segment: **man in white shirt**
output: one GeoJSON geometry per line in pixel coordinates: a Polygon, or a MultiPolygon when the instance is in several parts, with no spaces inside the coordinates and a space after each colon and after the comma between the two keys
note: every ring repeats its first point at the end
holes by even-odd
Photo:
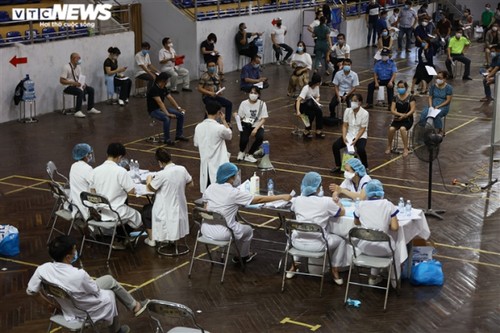
{"type": "Polygon", "coordinates": [[[149,54],[150,52],[150,44],[147,42],[143,42],[141,45],[141,50],[135,55],[135,59],[137,67],[137,71],[135,77],[136,79],[140,79],[148,82],[147,83],[148,90],[152,85],[154,81],[159,70],[154,67],[151,62],[149,54]]]}
{"type": "MultiPolygon", "coordinates": [[[[88,192],[90,189],[90,185],[93,169],[93,168],[88,164],[94,160],[92,147],[86,143],[80,143],[75,145],[72,152],[72,156],[75,161],[72,165],[69,173],[70,195],[70,201],[77,206],[82,214],[82,217],[86,220],[89,216],[88,208],[83,205],[79,195],[83,192],[88,192]]],[[[74,217],[77,212],[73,212],[74,217]]]]}
{"type": "Polygon", "coordinates": [[[210,102],[206,104],[207,118],[196,126],[194,136],[194,146],[198,148],[200,155],[200,191],[202,194],[210,184],[215,182],[217,170],[223,163],[229,162],[229,155],[226,145],[226,140],[231,140],[232,136],[232,132],[228,124],[225,119],[225,114],[220,111],[221,105],[216,102],[210,102]],[[222,123],[221,125],[218,120],[222,123]]]}
{"type": "Polygon", "coordinates": [[[329,70],[333,72],[332,77],[332,82],[341,64],[344,59],[350,59],[350,46],[346,43],[346,39],[345,34],[339,33],[337,36],[337,43],[332,46],[330,51],[327,55],[327,59],[329,60],[329,70]],[[333,71],[332,67],[333,65],[333,71]]]}
{"type": "Polygon", "coordinates": [[[181,67],[176,64],[178,60],[178,56],[173,48],[173,43],[169,37],[165,37],[162,41],[163,48],[159,52],[159,61],[162,66],[161,68],[161,72],[165,72],[169,74],[171,86],[170,87],[172,93],[178,93],[177,88],[178,84],[182,84],[182,90],[189,92],[193,91],[189,88],[190,80],[189,71],[185,68],[181,67]]]}
{"type": "MultiPolygon", "coordinates": [[[[131,329],[126,325],[120,326],[115,296],[129,311],[133,311],[134,315],[138,316],[144,312],[149,301],[138,302],[109,274],[93,280],[86,271],[71,266],[78,260],[78,253],[75,240],[70,236],[63,235],[52,240],[49,245],[49,254],[54,261],[39,266],[34,273],[29,282],[26,291],[28,295],[38,294],[42,288],[43,281],[62,287],[75,299],[77,306],[87,311],[94,322],[101,321],[107,323],[110,333],[128,333],[131,329]]],[[[61,307],[64,317],[68,321],[83,321],[82,313],[74,308],[70,300],[64,299],[56,299],[61,307]]]]}
{"type": "Polygon", "coordinates": [[[350,99],[352,95],[356,90],[356,87],[359,86],[359,81],[357,73],[351,70],[352,63],[351,59],[344,59],[343,62],[342,70],[337,72],[333,80],[333,85],[334,95],[331,100],[329,105],[330,117],[337,119],[336,112],[337,105],[341,103],[346,103],[347,107],[350,107],[350,99]]]}
{"type": "Polygon", "coordinates": [[[81,74],[81,56],[77,53],[72,53],[70,57],[70,62],[64,66],[59,80],[61,84],[67,86],[64,90],[64,93],[77,96],[74,116],[78,118],[84,118],[87,116],[81,111],[82,105],[85,95],[88,95],[88,101],[87,108],[89,114],[99,114],[102,112],[94,108],[94,89],[86,84],[85,80],[85,76],[81,74]]]}
{"type": "Polygon", "coordinates": [[[276,65],[282,64],[286,64],[293,52],[293,49],[289,45],[285,44],[285,36],[287,32],[287,27],[282,25],[282,18],[278,18],[274,20],[275,26],[271,33],[271,38],[273,45],[273,50],[275,51],[276,61],[276,65]],[[282,47],[287,53],[282,61],[279,60],[282,54],[282,47]]]}

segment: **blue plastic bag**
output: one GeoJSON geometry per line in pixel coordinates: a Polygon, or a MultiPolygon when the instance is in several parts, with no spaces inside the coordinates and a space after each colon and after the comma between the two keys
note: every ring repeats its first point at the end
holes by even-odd
{"type": "Polygon", "coordinates": [[[438,286],[442,286],[444,282],[444,275],[442,269],[442,265],[439,261],[435,260],[431,260],[417,263],[412,269],[411,284],[415,285],[438,286]]]}
{"type": "Polygon", "coordinates": [[[3,236],[0,242],[0,255],[7,256],[15,256],[20,253],[19,242],[19,234],[18,229],[13,226],[7,225],[2,225],[0,229],[1,236],[3,236]]]}

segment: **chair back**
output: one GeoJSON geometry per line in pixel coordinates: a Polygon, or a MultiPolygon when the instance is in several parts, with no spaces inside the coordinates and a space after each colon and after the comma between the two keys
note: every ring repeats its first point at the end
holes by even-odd
{"type": "Polygon", "coordinates": [[[230,229],[227,225],[225,218],[219,213],[217,212],[210,211],[200,207],[195,207],[193,211],[193,218],[195,222],[201,226],[204,222],[205,223],[213,225],[220,225],[230,229]]]}
{"type": "Polygon", "coordinates": [[[58,172],[57,168],[54,162],[53,161],[49,161],[46,166],[46,170],[49,177],[53,182],[58,182],[54,179],[56,175],[64,179],[64,187],[67,187],[69,184],[69,179],[65,176],[58,172]]]}
{"type": "Polygon", "coordinates": [[[83,205],[89,209],[90,218],[97,221],[101,221],[101,216],[97,209],[103,208],[112,212],[116,216],[116,220],[121,224],[122,223],[120,215],[117,211],[113,209],[109,201],[105,196],[93,193],[87,192],[83,192],[79,195],[83,205]]]}
{"type": "Polygon", "coordinates": [[[70,201],[69,200],[69,198],[68,198],[66,193],[60,184],[56,182],[52,181],[50,182],[48,182],[48,183],[50,190],[54,197],[59,198],[62,200],[70,201]]]}
{"type": "Polygon", "coordinates": [[[285,218],[284,222],[285,229],[285,233],[291,243],[291,236],[294,231],[308,233],[317,233],[321,234],[322,238],[326,245],[328,244],[324,232],[323,228],[319,225],[311,222],[298,221],[293,219],[289,219],[285,218]]]}
{"type": "Polygon", "coordinates": [[[49,282],[45,280],[42,280],[42,292],[47,296],[55,300],[59,305],[58,299],[63,300],[69,301],[74,308],[86,315],[88,320],[91,318],[88,312],[83,309],[78,307],[75,300],[69,291],[62,287],[56,284],[49,282]]]}
{"type": "Polygon", "coordinates": [[[84,217],[78,205],[77,205],[72,202],[71,201],[63,187],[58,183],[54,182],[49,182],[48,184],[53,197],[58,199],[62,205],[60,206],[64,208],[64,209],[75,213],[73,216],[76,218],[81,218],[83,221],[84,217]]]}
{"type": "Polygon", "coordinates": [[[194,312],[188,307],[182,304],[161,300],[150,300],[147,306],[148,312],[150,313],[150,317],[156,321],[159,326],[159,320],[152,316],[152,313],[169,317],[174,318],[183,319],[187,318],[191,320],[196,327],[203,333],[204,329],[198,325],[196,321],[194,312]]]}
{"type": "Polygon", "coordinates": [[[394,255],[394,251],[392,247],[392,238],[386,233],[384,231],[373,229],[358,227],[354,227],[349,232],[349,242],[353,247],[354,251],[354,255],[356,258],[356,248],[357,240],[361,240],[371,242],[387,242],[392,255],[394,255]]]}

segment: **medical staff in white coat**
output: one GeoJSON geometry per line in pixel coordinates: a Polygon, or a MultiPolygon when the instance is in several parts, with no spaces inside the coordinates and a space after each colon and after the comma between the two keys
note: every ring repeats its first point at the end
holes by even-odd
{"type": "Polygon", "coordinates": [[[192,178],[184,166],[177,165],[172,162],[170,153],[164,148],[158,148],[154,154],[162,170],[158,172],[153,176],[148,176],[146,180],[148,190],[155,192],[155,198],[152,210],[152,240],[148,236],[145,240],[146,244],[153,247],[156,245],[156,241],[175,241],[189,234],[189,224],[187,204],[185,190],[188,185],[193,185],[192,178]]]}
{"type": "MultiPolygon", "coordinates": [[[[81,192],[88,192],[90,189],[90,185],[93,169],[89,164],[94,160],[92,147],[86,143],[80,143],[75,145],[72,152],[72,156],[75,161],[72,165],[69,174],[70,196],[70,201],[77,206],[83,217],[86,220],[89,216],[88,208],[83,205],[80,198],[81,192]]],[[[77,211],[76,209],[72,213],[74,217],[77,211]]]]}
{"type": "MultiPolygon", "coordinates": [[[[384,197],[384,191],[382,183],[379,180],[373,179],[366,184],[365,189],[367,200],[361,201],[354,213],[354,223],[365,228],[380,230],[386,233],[390,230],[395,231],[399,230],[399,224],[397,216],[398,212],[398,208],[384,197]]],[[[368,255],[379,256],[386,256],[391,253],[389,246],[386,242],[382,243],[359,241],[357,247],[362,252],[368,255]]],[[[379,274],[379,269],[371,269],[371,275],[369,278],[369,285],[375,285],[381,282],[382,278],[379,274]]],[[[396,251],[396,245],[390,234],[391,240],[392,250],[396,251]]]]}
{"type": "Polygon", "coordinates": [[[369,181],[371,181],[371,177],[367,173],[366,169],[359,159],[355,158],[351,158],[344,163],[344,170],[345,168],[344,177],[344,181],[340,185],[332,184],[329,185],[329,189],[334,192],[334,196],[338,197],[340,195],[347,197],[354,200],[359,198],[360,200],[364,200],[366,196],[365,193],[364,188],[369,181]]]}
{"type": "Polygon", "coordinates": [[[194,136],[194,146],[198,148],[200,155],[200,192],[203,193],[210,184],[215,182],[217,171],[220,165],[229,161],[229,155],[226,145],[226,140],[231,140],[232,136],[232,132],[228,124],[225,119],[225,114],[220,112],[221,106],[218,102],[206,103],[206,110],[207,118],[196,126],[194,136]],[[217,120],[220,120],[220,124],[217,120]]]}
{"type": "MultiPolygon", "coordinates": [[[[308,172],[303,178],[301,185],[301,196],[292,199],[292,205],[291,210],[295,213],[297,221],[311,223],[321,226],[328,244],[329,255],[332,268],[332,274],[337,285],[343,285],[343,280],[338,273],[338,268],[341,264],[345,254],[346,242],[342,237],[329,233],[328,226],[329,217],[337,217],[345,215],[345,210],[338,198],[319,196],[322,180],[320,175],[316,172],[308,172]]],[[[320,233],[314,234],[294,231],[292,235],[292,244],[296,249],[306,251],[320,251],[324,250],[325,243],[320,233]]],[[[294,257],[294,261],[286,276],[288,278],[292,278],[296,274],[293,272],[299,269],[299,257],[294,257]]]]}
{"type": "MultiPolygon", "coordinates": [[[[269,202],[277,200],[283,200],[290,201],[291,195],[258,196],[254,196],[247,192],[237,188],[241,182],[241,177],[237,166],[229,162],[223,164],[218,168],[216,176],[216,183],[211,184],[203,194],[203,200],[205,203],[205,208],[210,211],[218,212],[225,218],[228,228],[232,229],[235,237],[235,242],[244,261],[249,262],[255,257],[256,253],[250,252],[250,247],[253,234],[252,228],[248,225],[241,224],[236,220],[236,216],[239,206],[269,202]]],[[[225,227],[218,225],[202,224],[201,232],[206,237],[216,240],[228,240],[230,236],[230,232],[225,227]]],[[[233,258],[234,263],[240,262],[240,258],[233,258]]]]}

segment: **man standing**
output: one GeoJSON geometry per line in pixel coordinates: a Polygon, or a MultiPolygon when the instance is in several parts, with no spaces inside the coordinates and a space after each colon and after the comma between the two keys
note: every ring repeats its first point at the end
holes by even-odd
{"type": "Polygon", "coordinates": [[[222,86],[221,82],[217,73],[217,68],[215,62],[212,61],[207,63],[207,72],[203,73],[199,81],[198,90],[202,95],[202,100],[205,105],[216,102],[225,108],[225,119],[228,124],[231,120],[232,108],[232,102],[225,98],[221,96],[222,92],[222,86]]]}
{"type": "Polygon", "coordinates": [[[141,50],[135,55],[135,59],[137,67],[137,71],[135,77],[137,79],[147,81],[147,87],[149,91],[154,81],[159,70],[154,67],[151,62],[149,54],[150,52],[150,44],[147,42],[143,42],[141,45],[141,50]]]}
{"type": "Polygon", "coordinates": [[[366,48],[370,46],[370,39],[372,40],[371,45],[376,47],[377,33],[376,27],[379,16],[380,11],[380,7],[376,0],[371,0],[368,5],[365,18],[368,30],[367,39],[367,44],[366,48]]]}
{"type": "Polygon", "coordinates": [[[390,51],[384,48],[381,53],[381,60],[377,61],[374,67],[374,81],[368,85],[367,102],[364,108],[372,108],[373,104],[374,90],[379,88],[381,86],[386,86],[387,88],[388,105],[390,106],[392,102],[393,96],[393,92],[394,82],[396,78],[397,68],[395,62],[389,57],[390,51]]]}
{"type": "Polygon", "coordinates": [[[163,122],[164,143],[170,146],[172,146],[176,143],[170,139],[170,119],[177,119],[176,132],[175,141],[182,141],[186,142],[190,140],[184,136],[183,133],[184,115],[186,110],[180,107],[176,100],[171,95],[166,87],[169,76],[167,73],[163,72],[157,77],[156,81],[147,93],[147,111],[151,117],[163,122]],[[167,108],[164,103],[165,96],[175,108],[167,108]]]}
{"type": "Polygon", "coordinates": [[[260,89],[264,89],[269,87],[266,77],[260,77],[260,66],[261,58],[258,54],[252,57],[251,62],[243,67],[241,71],[240,80],[240,89],[248,93],[250,92],[251,88],[255,85],[260,89]]]}
{"type": "MultiPolygon", "coordinates": [[[[85,221],[89,215],[88,208],[84,206],[80,198],[80,194],[83,192],[88,192],[90,189],[90,183],[91,181],[93,168],[88,164],[94,160],[92,147],[86,143],[80,143],[75,145],[72,152],[72,156],[75,161],[72,165],[69,173],[70,197],[71,202],[77,206],[82,214],[85,221]]],[[[73,212],[74,217],[77,212],[73,212]]]]}
{"type": "Polygon", "coordinates": [[[452,63],[454,64],[455,61],[459,61],[465,65],[464,73],[462,79],[465,80],[473,80],[470,76],[470,68],[471,60],[464,55],[470,45],[470,41],[465,37],[463,37],[463,29],[459,28],[456,32],[455,37],[450,39],[448,46],[447,53],[448,57],[445,63],[447,68],[447,70],[450,75],[450,79],[453,79],[454,76],[452,67],[452,63]]]}
{"type": "MultiPolygon", "coordinates": [[[[94,322],[101,321],[107,323],[110,333],[128,333],[131,329],[126,325],[120,326],[117,307],[115,297],[130,311],[137,317],[147,309],[148,300],[138,302],[109,274],[93,280],[85,270],[76,268],[71,265],[78,260],[78,253],[75,240],[70,236],[63,235],[56,238],[50,242],[48,251],[50,256],[54,261],[39,266],[35,271],[28,284],[26,291],[28,295],[34,295],[40,292],[44,281],[58,286],[68,291],[75,300],[77,307],[87,311],[94,322]]],[[[56,299],[61,307],[65,320],[70,321],[83,320],[82,312],[75,309],[69,299],[56,299]]]]}
{"type": "Polygon", "coordinates": [[[333,118],[336,122],[341,120],[336,116],[336,108],[338,104],[342,103],[346,103],[347,107],[350,107],[350,101],[352,94],[356,91],[356,87],[359,86],[359,81],[357,73],[351,70],[352,63],[351,59],[343,59],[343,65],[342,70],[337,72],[333,80],[333,85],[334,95],[331,100],[329,106],[330,114],[330,118],[333,118]]]}
{"type": "Polygon", "coordinates": [[[88,95],[88,100],[87,109],[89,114],[99,114],[102,112],[94,108],[94,89],[86,84],[85,80],[85,76],[81,74],[81,56],[77,53],[72,53],[70,57],[70,62],[63,67],[63,70],[60,76],[60,84],[68,86],[64,89],[64,93],[76,96],[77,100],[75,108],[75,112],[74,116],[78,118],[84,118],[87,116],[81,111],[82,105],[85,95],[88,95]]]}
{"type": "Polygon", "coordinates": [[[218,167],[224,163],[229,162],[229,155],[225,141],[232,139],[232,132],[224,117],[224,113],[220,112],[221,105],[215,102],[211,102],[206,105],[207,118],[196,126],[194,136],[194,146],[198,148],[200,155],[200,192],[203,193],[210,184],[215,182],[218,167]],[[218,123],[219,119],[223,124],[218,123]]]}
{"type": "Polygon", "coordinates": [[[494,14],[491,10],[491,8],[490,4],[486,4],[485,6],[485,10],[483,12],[481,16],[481,22],[480,22],[483,28],[483,32],[485,35],[494,22],[494,14]]]}
{"type": "Polygon", "coordinates": [[[285,44],[284,38],[287,32],[287,27],[282,25],[282,18],[277,18],[273,23],[277,26],[272,29],[271,35],[271,39],[273,44],[273,48],[275,52],[276,60],[276,65],[283,64],[287,64],[287,61],[293,53],[293,49],[289,45],[285,44]],[[282,47],[287,53],[282,61],[279,60],[282,54],[282,47]]]}
{"type": "Polygon", "coordinates": [[[189,92],[193,91],[189,88],[190,80],[189,71],[185,68],[179,66],[181,65],[177,65],[178,57],[173,47],[173,43],[169,37],[165,37],[162,41],[163,48],[159,52],[159,61],[162,66],[161,69],[162,72],[166,72],[169,76],[171,80],[171,84],[170,88],[172,93],[178,93],[177,88],[178,84],[182,84],[182,90],[189,92]]]}
{"type": "Polygon", "coordinates": [[[240,23],[238,32],[235,36],[235,41],[239,55],[243,55],[252,58],[258,53],[258,48],[254,43],[249,41],[250,37],[261,36],[263,33],[251,32],[246,31],[247,28],[245,23],[240,23]]]}
{"type": "Polygon", "coordinates": [[[417,14],[411,7],[411,1],[407,0],[400,14],[399,24],[400,30],[398,37],[398,49],[399,53],[402,49],[403,36],[406,35],[406,52],[410,52],[411,37],[412,35],[413,29],[416,25],[418,21],[417,18],[417,14]]]}

